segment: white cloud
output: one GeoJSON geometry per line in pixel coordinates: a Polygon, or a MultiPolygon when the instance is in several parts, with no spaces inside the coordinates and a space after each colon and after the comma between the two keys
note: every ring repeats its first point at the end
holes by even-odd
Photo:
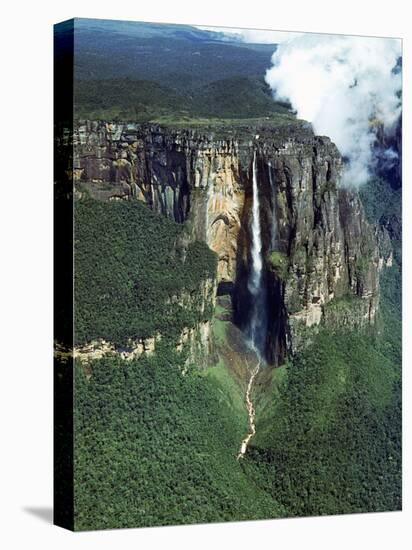
{"type": "Polygon", "coordinates": [[[331,137],[341,151],[350,161],[344,176],[346,183],[358,185],[364,182],[369,176],[369,169],[372,159],[371,147],[376,139],[372,129],[371,120],[378,119],[389,129],[398,119],[401,107],[397,94],[401,87],[401,75],[392,71],[401,53],[401,40],[391,39],[311,34],[304,34],[281,44],[272,57],[273,66],[266,72],[266,80],[273,90],[276,99],[289,100],[299,117],[311,122],[316,133],[331,137]]]}

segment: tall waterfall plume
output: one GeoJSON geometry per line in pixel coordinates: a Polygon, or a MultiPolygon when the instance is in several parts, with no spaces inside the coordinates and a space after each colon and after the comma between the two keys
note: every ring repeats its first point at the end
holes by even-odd
{"type": "Polygon", "coordinates": [[[256,151],[255,150],[253,161],[252,179],[253,187],[253,202],[252,207],[251,230],[252,241],[251,246],[251,266],[248,284],[248,288],[251,295],[252,304],[248,330],[248,334],[251,345],[260,356],[264,351],[266,335],[266,301],[265,297],[266,293],[265,286],[262,279],[263,275],[262,270],[263,266],[262,251],[262,242],[260,216],[260,208],[256,151]]]}

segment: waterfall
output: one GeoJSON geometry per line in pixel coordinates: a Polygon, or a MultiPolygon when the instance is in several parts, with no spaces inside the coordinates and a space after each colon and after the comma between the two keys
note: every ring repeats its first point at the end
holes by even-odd
{"type": "Polygon", "coordinates": [[[252,177],[253,189],[253,197],[251,227],[252,238],[251,249],[251,266],[248,284],[248,288],[251,295],[252,303],[248,335],[252,346],[259,355],[263,354],[266,335],[266,310],[265,289],[262,283],[262,269],[263,265],[262,254],[262,245],[260,215],[260,205],[258,189],[258,178],[256,152],[255,150],[253,161],[253,173],[252,177]]]}
{"type": "Polygon", "coordinates": [[[272,166],[271,162],[269,161],[268,165],[269,179],[271,188],[272,202],[272,215],[271,238],[271,250],[275,250],[276,248],[278,229],[277,225],[276,206],[276,190],[275,183],[273,175],[272,166]]]}
{"type": "Polygon", "coordinates": [[[261,285],[262,269],[262,245],[260,219],[260,207],[258,190],[257,177],[256,154],[255,152],[253,162],[253,194],[252,217],[252,222],[251,226],[252,232],[252,245],[251,249],[252,261],[251,277],[249,283],[249,289],[253,295],[257,295],[261,285]]]}

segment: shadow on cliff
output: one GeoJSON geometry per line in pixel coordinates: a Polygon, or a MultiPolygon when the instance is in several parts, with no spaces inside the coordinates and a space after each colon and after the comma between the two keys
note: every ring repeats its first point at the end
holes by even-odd
{"type": "MultiPolygon", "coordinates": [[[[260,204],[260,218],[261,222],[263,269],[262,276],[266,299],[264,304],[265,310],[262,314],[266,317],[263,355],[269,365],[278,366],[284,359],[286,352],[286,338],[287,326],[286,315],[283,300],[283,283],[268,269],[266,258],[270,250],[272,214],[271,188],[266,166],[265,159],[259,154],[258,161],[258,184],[260,204]]],[[[252,179],[252,166],[250,162],[248,170],[241,173],[241,181],[245,190],[245,199],[241,216],[241,225],[237,242],[236,271],[236,280],[232,291],[233,317],[233,323],[245,333],[248,328],[253,309],[253,297],[248,288],[248,281],[250,276],[251,248],[250,219],[253,202],[252,179]]]]}

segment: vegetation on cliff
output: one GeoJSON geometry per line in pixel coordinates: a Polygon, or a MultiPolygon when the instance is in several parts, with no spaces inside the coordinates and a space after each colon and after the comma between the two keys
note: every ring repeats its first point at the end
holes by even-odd
{"type": "Polygon", "coordinates": [[[211,297],[201,295],[202,282],[214,278],[216,270],[216,256],[204,243],[194,242],[185,247],[182,243],[184,227],[151,211],[139,202],[117,201],[103,202],[85,198],[76,202],[75,211],[75,335],[76,345],[100,338],[118,345],[125,345],[129,339],[150,337],[157,333],[175,335],[185,326],[192,326],[198,321],[209,319],[212,313],[211,297]],[[190,297],[183,303],[185,295],[190,297]]]}
{"type": "Polygon", "coordinates": [[[270,270],[274,272],[279,279],[284,280],[287,275],[288,265],[288,258],[286,254],[279,251],[271,251],[267,259],[268,265],[270,270]]]}
{"type": "Polygon", "coordinates": [[[360,193],[368,219],[384,227],[389,233],[395,258],[400,266],[402,262],[402,188],[400,187],[394,189],[391,185],[389,181],[381,178],[372,179],[360,189],[360,193]]]}

